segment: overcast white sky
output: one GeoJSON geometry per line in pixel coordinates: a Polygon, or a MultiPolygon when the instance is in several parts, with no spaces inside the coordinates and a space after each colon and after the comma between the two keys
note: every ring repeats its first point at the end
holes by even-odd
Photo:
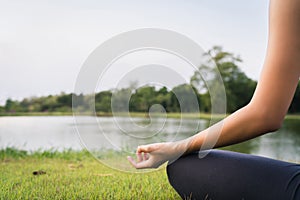
{"type": "Polygon", "coordinates": [[[248,76],[257,80],[264,60],[267,42],[268,20],[268,0],[254,0],[250,1],[232,0],[180,0],[157,0],[147,1],[139,0],[131,1],[111,0],[103,1],[99,0],[71,1],[54,0],[50,1],[36,0],[20,0],[0,1],[0,104],[5,103],[6,98],[20,99],[24,97],[37,96],[52,94],[57,94],[61,92],[72,92],[80,67],[91,52],[104,41],[120,33],[135,29],[147,27],[169,29],[185,35],[197,42],[206,50],[215,45],[221,45],[226,50],[240,55],[244,61],[241,66],[248,76]]]}

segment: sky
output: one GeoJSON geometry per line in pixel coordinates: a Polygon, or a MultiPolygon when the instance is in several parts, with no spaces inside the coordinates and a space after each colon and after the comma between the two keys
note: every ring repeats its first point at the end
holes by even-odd
{"type": "Polygon", "coordinates": [[[84,62],[94,49],[110,38],[121,33],[141,28],[156,28],[172,30],[184,35],[195,41],[206,50],[215,45],[221,45],[227,51],[240,55],[243,61],[240,67],[251,78],[258,80],[266,52],[268,31],[268,0],[254,0],[250,1],[230,0],[154,0],[150,1],[138,0],[130,0],[126,1],[116,0],[105,1],[97,0],[74,1],[68,0],[37,1],[30,0],[26,1],[18,0],[4,1],[0,0],[0,106],[9,98],[20,100],[25,97],[40,96],[65,92],[73,92],[77,76],[84,62]]]}

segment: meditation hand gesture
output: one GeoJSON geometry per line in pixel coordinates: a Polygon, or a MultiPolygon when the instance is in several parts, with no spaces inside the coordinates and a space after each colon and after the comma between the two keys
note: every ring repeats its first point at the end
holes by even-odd
{"type": "Polygon", "coordinates": [[[188,142],[186,140],[182,140],[184,141],[174,142],[157,143],[146,145],[142,145],[138,147],[136,152],[137,158],[135,161],[132,157],[128,156],[128,159],[131,164],[137,169],[150,168],[157,168],[161,165],[167,161],[171,162],[175,160],[185,153],[188,142]]]}

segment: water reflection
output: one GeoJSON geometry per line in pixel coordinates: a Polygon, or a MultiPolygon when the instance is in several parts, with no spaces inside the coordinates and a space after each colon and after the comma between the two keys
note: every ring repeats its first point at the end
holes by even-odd
{"type": "MultiPolygon", "coordinates": [[[[129,151],[133,151],[137,145],[154,142],[178,140],[183,139],[192,135],[197,131],[202,130],[208,126],[208,121],[204,120],[193,120],[189,119],[183,120],[181,125],[179,119],[167,119],[164,126],[153,136],[153,130],[146,129],[142,132],[138,129],[133,128],[130,134],[121,130],[114,123],[112,118],[105,117],[97,118],[99,123],[95,123],[95,119],[91,117],[84,117],[80,124],[76,125],[81,134],[81,138],[90,149],[114,149],[116,150],[125,149],[129,151]]],[[[53,149],[62,150],[67,148],[71,148],[77,150],[84,148],[81,144],[78,134],[77,134],[73,117],[0,117],[0,148],[11,147],[33,151],[38,150],[53,149]]],[[[295,162],[300,162],[300,120],[289,119],[285,121],[282,128],[279,131],[262,136],[240,144],[230,146],[223,149],[253,154],[284,160],[295,162]]],[[[147,129],[148,119],[138,118],[133,118],[133,122],[147,129]]],[[[126,118],[118,119],[118,124],[130,130],[130,119],[126,118]]],[[[158,118],[153,121],[154,124],[161,124],[158,118]]],[[[155,129],[155,125],[150,127],[155,129]]]]}

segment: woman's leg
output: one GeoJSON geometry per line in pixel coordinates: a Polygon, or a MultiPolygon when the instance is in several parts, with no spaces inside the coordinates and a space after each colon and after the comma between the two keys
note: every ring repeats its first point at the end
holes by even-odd
{"type": "Polygon", "coordinates": [[[199,158],[197,153],[190,154],[180,158],[167,166],[167,172],[170,183],[183,199],[232,200],[254,200],[258,199],[265,200],[300,200],[300,165],[261,157],[257,156],[226,151],[216,150],[211,150],[209,154],[203,158],[199,158]]]}

